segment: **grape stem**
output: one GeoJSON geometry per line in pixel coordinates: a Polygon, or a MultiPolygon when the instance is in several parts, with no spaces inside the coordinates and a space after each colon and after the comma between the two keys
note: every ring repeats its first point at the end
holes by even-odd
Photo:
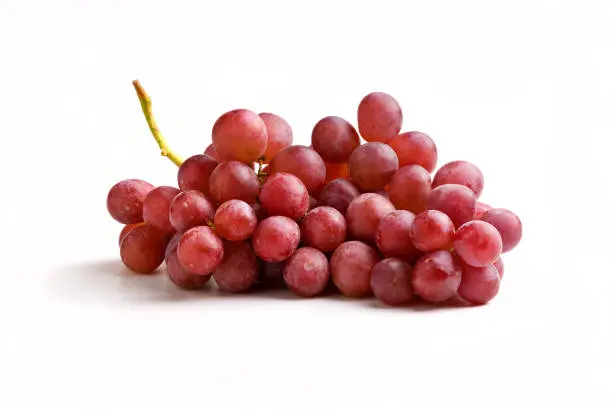
{"type": "Polygon", "coordinates": [[[139,99],[143,113],[152,134],[158,144],[161,151],[161,155],[166,157],[179,167],[183,163],[183,159],[175,154],[168,146],[157,125],[154,118],[151,107],[152,105],[150,96],[145,91],[138,80],[134,80],[132,83],[135,89],[139,99]]]}

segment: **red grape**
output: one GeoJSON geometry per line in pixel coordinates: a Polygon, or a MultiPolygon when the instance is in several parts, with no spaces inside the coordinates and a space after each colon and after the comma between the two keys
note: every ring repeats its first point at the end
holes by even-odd
{"type": "Polygon", "coordinates": [[[220,156],[227,160],[232,160],[250,163],[255,162],[260,159],[266,150],[268,141],[266,125],[259,115],[251,111],[244,109],[237,109],[228,112],[219,117],[213,126],[212,135],[213,145],[220,156]]]}
{"type": "Polygon", "coordinates": [[[262,261],[259,272],[258,281],[258,286],[265,289],[275,289],[287,287],[283,277],[283,273],[285,266],[285,262],[268,262],[262,261]]]}
{"type": "Polygon", "coordinates": [[[143,222],[140,223],[130,224],[125,225],[122,229],[119,236],[119,245],[121,245],[121,243],[126,236],[133,230],[137,227],[146,224],[143,222]]]}
{"type": "Polygon", "coordinates": [[[221,162],[222,160],[220,156],[216,150],[213,144],[211,144],[205,149],[204,154],[209,156],[211,158],[218,162],[221,162]]]}
{"type": "Polygon", "coordinates": [[[377,226],[375,236],[375,241],[378,248],[384,257],[392,257],[404,259],[410,263],[414,263],[420,257],[421,253],[412,243],[410,234],[415,215],[409,211],[403,210],[393,211],[382,218],[381,218],[377,226]]]}
{"type": "Polygon", "coordinates": [[[438,250],[437,251],[426,253],[416,263],[412,271],[412,281],[414,292],[420,296],[425,301],[436,303],[449,299],[455,295],[460,284],[461,278],[461,268],[459,263],[448,250],[438,250]]]}
{"type": "Polygon", "coordinates": [[[175,196],[170,205],[169,214],[169,219],[171,224],[176,231],[183,232],[195,226],[205,225],[213,219],[215,212],[215,206],[208,200],[204,194],[199,191],[192,190],[182,192],[175,196]]]}
{"type": "Polygon", "coordinates": [[[347,223],[349,230],[354,237],[364,240],[373,241],[375,237],[376,230],[379,222],[383,217],[395,210],[394,206],[389,201],[379,194],[371,193],[366,193],[361,195],[352,201],[347,209],[346,216],[347,223]]]}
{"type": "Polygon", "coordinates": [[[456,228],[473,219],[475,212],[476,198],[473,192],[468,188],[462,185],[450,184],[437,186],[432,190],[428,200],[428,208],[431,210],[439,210],[448,215],[453,222],[456,228]]]}
{"type": "Polygon", "coordinates": [[[303,217],[308,210],[309,204],[309,196],[307,188],[298,177],[288,173],[280,172],[269,176],[260,191],[259,198],[261,204],[269,215],[279,215],[288,217],[297,220],[303,217]]]}
{"type": "Polygon", "coordinates": [[[161,186],[152,190],[147,196],[143,205],[143,218],[146,223],[164,232],[171,233],[175,230],[169,219],[170,205],[175,196],[180,192],[180,190],[169,186],[161,186]]]}
{"type": "Polygon", "coordinates": [[[223,257],[223,243],[221,239],[216,236],[212,229],[207,226],[197,226],[188,230],[182,235],[177,248],[177,252],[178,258],[182,267],[191,273],[203,275],[211,273],[219,264],[223,257]]]}
{"type": "Polygon", "coordinates": [[[360,103],[358,109],[358,127],[362,137],[369,142],[388,142],[393,138],[399,134],[402,125],[403,117],[401,108],[396,100],[391,96],[382,92],[373,92],[364,97],[360,103]]]}
{"type": "Polygon", "coordinates": [[[501,281],[504,275],[504,264],[501,257],[500,257],[492,264],[497,270],[501,281]]]}
{"type": "Polygon", "coordinates": [[[224,252],[223,261],[214,269],[213,276],[218,287],[221,291],[230,292],[244,292],[253,286],[257,278],[259,269],[257,259],[253,250],[249,243],[245,241],[238,241],[234,242],[224,242],[224,252]]]}
{"type": "Polygon", "coordinates": [[[304,184],[310,193],[315,192],[324,182],[326,173],[325,164],[317,152],[310,148],[299,145],[295,145],[287,148],[278,153],[270,163],[268,168],[269,174],[284,172],[292,174],[298,177],[304,184]]]}
{"type": "Polygon", "coordinates": [[[220,164],[211,174],[209,186],[211,194],[217,202],[222,203],[232,199],[237,199],[242,200],[248,203],[255,203],[260,187],[258,177],[252,168],[245,164],[237,161],[228,161],[220,164]]]}
{"type": "Polygon", "coordinates": [[[155,187],[147,182],[137,179],[128,179],[117,183],[110,190],[107,197],[107,210],[114,219],[123,224],[131,224],[143,222],[143,204],[148,193],[155,187]]]}
{"type": "Polygon", "coordinates": [[[336,116],[329,116],[320,120],[314,127],[312,134],[312,145],[314,150],[321,156],[324,161],[334,163],[342,163],[346,162],[353,151],[360,145],[360,141],[358,133],[352,125],[344,119],[336,116]]]}
{"type": "Polygon", "coordinates": [[[350,157],[348,162],[350,179],[363,191],[374,191],[384,189],[398,169],[398,161],[397,156],[393,150],[388,145],[378,142],[371,142],[360,146],[354,150],[350,157]]]}
{"type": "Polygon", "coordinates": [[[282,150],[291,145],[293,141],[293,134],[291,126],[280,116],[270,113],[260,113],[259,115],[264,122],[266,126],[268,138],[267,147],[263,156],[265,162],[268,163],[282,150]]]}
{"type": "Polygon", "coordinates": [[[346,239],[347,225],[344,216],[337,210],[331,207],[323,206],[314,209],[308,213],[301,223],[301,235],[303,240],[306,244],[324,252],[334,251],[346,239]]]}
{"type": "Polygon", "coordinates": [[[217,161],[206,155],[202,154],[198,154],[191,157],[184,161],[179,168],[177,176],[179,188],[184,191],[191,190],[197,190],[209,197],[210,197],[209,184],[210,175],[218,165],[217,161]]]}
{"type": "Polygon", "coordinates": [[[300,239],[300,231],[299,227],[295,221],[285,216],[272,216],[262,221],[257,227],[253,236],[253,247],[257,256],[265,261],[272,262],[279,262],[287,259],[294,253],[298,246],[300,239]]]}
{"type": "Polygon", "coordinates": [[[323,183],[327,184],[332,181],[339,178],[344,179],[349,179],[348,167],[348,163],[333,163],[325,162],[326,173],[325,182],[323,183]]]}
{"type": "Polygon", "coordinates": [[[251,237],[257,225],[257,217],[252,207],[245,202],[234,199],[221,204],[215,213],[214,220],[215,231],[217,235],[224,239],[232,241],[238,241],[245,240],[251,237]]]}
{"type": "Polygon", "coordinates": [[[397,258],[387,258],[377,263],[372,269],[370,284],[375,297],[384,303],[389,305],[396,306],[406,304],[413,297],[412,278],[412,268],[408,262],[397,258]]]}
{"type": "Polygon", "coordinates": [[[478,220],[481,219],[484,213],[493,208],[487,204],[484,203],[477,200],[475,209],[474,220],[478,220]]]}
{"type": "Polygon", "coordinates": [[[312,210],[320,206],[319,201],[315,198],[313,196],[309,196],[309,200],[308,211],[312,210]]]}
{"type": "Polygon", "coordinates": [[[171,282],[182,289],[191,290],[196,290],[204,287],[211,277],[211,274],[203,275],[193,274],[184,269],[179,263],[176,251],[172,251],[166,258],[166,263],[168,275],[171,282]]]}
{"type": "Polygon", "coordinates": [[[166,234],[149,225],[142,225],[134,229],[125,236],[121,243],[120,250],[120,254],[123,264],[134,272],[142,274],[149,274],[156,270],[163,261],[166,245],[168,241],[166,234]]]}
{"type": "Polygon", "coordinates": [[[507,252],[513,249],[520,242],[522,235],[522,224],[519,218],[512,212],[506,209],[493,209],[484,213],[481,220],[489,223],[497,229],[501,236],[503,245],[502,252],[507,252]]]}
{"type": "Polygon", "coordinates": [[[426,169],[418,165],[409,165],[399,168],[391,180],[388,192],[390,200],[397,209],[408,210],[416,214],[424,211],[427,207],[427,202],[431,192],[431,181],[430,176],[426,169]]]}
{"type": "Polygon", "coordinates": [[[499,258],[502,250],[502,238],[496,228],[492,225],[484,221],[476,220],[463,224],[457,231],[455,235],[454,247],[457,254],[465,263],[475,267],[483,267],[491,264],[499,258]]]}
{"type": "Polygon", "coordinates": [[[254,211],[258,221],[259,222],[263,220],[268,217],[267,213],[263,207],[258,203],[251,203],[250,205],[251,207],[254,211]]]}
{"type": "Polygon", "coordinates": [[[451,250],[455,233],[455,228],[453,222],[445,213],[435,210],[427,210],[417,215],[412,223],[411,236],[412,242],[416,248],[424,252],[444,249],[451,250]]]}
{"type": "Polygon", "coordinates": [[[413,164],[419,165],[431,173],[435,169],[438,155],[436,146],[432,139],[426,134],[421,132],[413,131],[400,134],[388,143],[396,153],[398,157],[400,167],[413,164]]]}
{"type": "Polygon", "coordinates": [[[182,232],[176,232],[171,238],[168,243],[165,250],[164,258],[167,258],[170,253],[175,252],[176,252],[178,245],[182,236],[182,232]]]}
{"type": "Polygon", "coordinates": [[[449,184],[456,184],[463,185],[472,190],[477,198],[479,197],[482,191],[484,183],[484,178],[482,172],[476,166],[469,162],[463,161],[453,161],[442,166],[436,173],[432,183],[432,187],[449,184]]]}
{"type": "Polygon", "coordinates": [[[475,305],[482,305],[487,303],[497,295],[500,285],[500,277],[497,270],[492,264],[484,267],[475,267],[467,265],[462,265],[462,276],[460,285],[458,289],[458,295],[464,300],[475,305]]]}
{"type": "Polygon", "coordinates": [[[288,287],[296,294],[303,297],[311,297],[322,293],[327,285],[330,276],[328,260],[322,252],[314,248],[308,247],[304,247],[299,249],[287,260],[283,275],[285,281],[288,287]]]}
{"type": "Polygon", "coordinates": [[[330,269],[333,282],[342,294],[351,297],[363,297],[371,294],[370,280],[372,267],[380,260],[380,256],[375,249],[362,242],[356,241],[349,241],[340,245],[334,252],[330,261],[330,269]]]}
{"type": "Polygon", "coordinates": [[[329,206],[337,209],[340,213],[345,214],[348,207],[351,202],[360,195],[360,192],[356,185],[350,181],[345,179],[337,179],[328,183],[324,188],[319,198],[321,205],[325,206],[329,206]]]}

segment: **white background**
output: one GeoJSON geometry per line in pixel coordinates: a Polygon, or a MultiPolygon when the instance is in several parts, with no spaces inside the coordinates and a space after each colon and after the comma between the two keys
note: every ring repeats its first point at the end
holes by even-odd
{"type": "Polygon", "coordinates": [[[138,408],[459,407],[480,408],[555,407],[612,408],[611,198],[612,74],[612,4],[608,1],[231,1],[44,1],[0,0],[0,174],[2,179],[0,293],[0,408],[138,408]],[[457,159],[471,160],[483,170],[486,180],[482,201],[514,210],[523,220],[524,240],[506,259],[506,273],[499,296],[488,306],[468,309],[398,310],[380,308],[374,301],[276,299],[267,297],[184,293],[170,286],[163,275],[144,278],[127,273],[118,260],[117,236],[121,227],[106,214],[105,199],[109,187],[121,178],[140,177],[157,184],[175,184],[176,168],[160,155],[147,129],[130,81],[138,77],[151,95],[160,127],[173,147],[185,156],[201,152],[209,142],[212,123],[222,112],[239,107],[278,113],[291,122],[297,143],[308,144],[312,125],[324,115],[340,115],[355,123],[358,101],[370,91],[388,91],[400,101],[405,114],[404,129],[428,132],[438,144],[441,163],[457,159]]]}

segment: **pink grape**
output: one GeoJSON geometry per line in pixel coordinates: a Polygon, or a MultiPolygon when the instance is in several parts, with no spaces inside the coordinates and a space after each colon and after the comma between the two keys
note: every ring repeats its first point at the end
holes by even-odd
{"type": "Polygon", "coordinates": [[[477,200],[475,209],[474,220],[478,220],[481,219],[484,213],[493,208],[487,204],[484,203],[477,200]]]}
{"type": "Polygon", "coordinates": [[[502,259],[500,256],[492,265],[497,269],[500,279],[500,280],[503,278],[504,274],[504,264],[502,259]]]}
{"type": "Polygon", "coordinates": [[[210,198],[209,184],[210,176],[219,163],[216,160],[204,154],[198,154],[186,159],[179,168],[177,176],[179,188],[183,191],[194,190],[199,191],[210,198]]]}
{"type": "Polygon", "coordinates": [[[444,249],[451,250],[455,233],[455,228],[453,222],[445,213],[435,210],[427,210],[417,215],[413,222],[410,234],[413,243],[416,248],[424,252],[444,249]]]}
{"type": "Polygon", "coordinates": [[[231,160],[249,163],[255,162],[262,157],[267,148],[268,138],[266,125],[259,115],[251,111],[244,109],[237,109],[228,112],[219,117],[213,126],[212,135],[213,146],[221,157],[225,160],[231,160]]]}
{"type": "Polygon", "coordinates": [[[465,263],[475,267],[483,267],[491,264],[499,258],[502,250],[502,238],[496,228],[492,225],[484,221],[478,220],[474,220],[466,223],[459,228],[455,235],[454,247],[457,254],[465,263]]]}
{"type": "Polygon", "coordinates": [[[309,195],[306,187],[299,178],[289,173],[280,172],[269,176],[263,185],[260,192],[259,197],[260,202],[269,216],[279,215],[288,217],[297,220],[303,217],[308,210],[309,204],[309,195]]]}
{"type": "Polygon", "coordinates": [[[404,210],[408,210],[416,214],[424,211],[427,207],[427,202],[431,193],[431,179],[429,174],[426,169],[418,165],[408,165],[400,168],[395,174],[391,180],[388,191],[389,198],[396,208],[404,210]]]}
{"type": "Polygon", "coordinates": [[[456,294],[460,284],[461,278],[461,268],[459,263],[448,250],[438,250],[437,251],[426,253],[418,260],[413,269],[412,274],[412,282],[415,293],[419,295],[423,300],[434,303],[442,302],[451,298],[456,294]]]}
{"type": "Polygon", "coordinates": [[[212,197],[218,202],[222,203],[232,199],[237,199],[242,200],[248,203],[255,203],[259,191],[260,185],[256,174],[252,168],[245,164],[237,161],[228,161],[220,164],[211,174],[209,186],[212,197]]]}
{"type": "Polygon", "coordinates": [[[342,294],[349,297],[364,297],[370,295],[372,291],[370,286],[371,272],[375,264],[380,261],[380,257],[376,250],[363,242],[357,241],[347,241],[340,245],[334,252],[330,261],[330,269],[333,282],[342,294]]]}
{"type": "Polygon", "coordinates": [[[164,254],[168,238],[166,234],[149,225],[142,225],[137,227],[127,234],[122,241],[120,247],[120,257],[125,266],[134,272],[141,274],[149,274],[155,271],[164,260],[164,254]]]}
{"type": "Polygon", "coordinates": [[[506,209],[491,209],[483,214],[481,220],[489,223],[497,229],[501,236],[503,244],[502,252],[507,252],[513,249],[520,242],[522,235],[522,224],[518,216],[506,209]]]}
{"type": "Polygon", "coordinates": [[[321,251],[311,247],[304,247],[297,250],[287,261],[284,270],[283,276],[288,287],[296,294],[303,297],[310,297],[318,295],[323,292],[326,287],[330,277],[329,264],[327,259],[321,251]]]}
{"type": "Polygon", "coordinates": [[[347,162],[351,154],[360,144],[359,136],[356,130],[349,122],[342,118],[335,116],[329,116],[320,120],[314,127],[312,134],[312,145],[314,150],[321,156],[324,161],[334,163],[342,163],[347,162]]]}
{"type": "Polygon", "coordinates": [[[208,145],[204,152],[205,155],[207,155],[218,162],[222,162],[222,158],[220,157],[213,144],[209,144],[211,145],[208,145]]]}
{"type": "Polygon", "coordinates": [[[410,263],[416,262],[422,253],[412,244],[410,233],[415,216],[410,211],[402,210],[397,210],[389,213],[380,219],[375,232],[375,241],[378,248],[384,257],[392,257],[404,259],[410,263]]]}
{"type": "Polygon", "coordinates": [[[322,206],[314,209],[307,213],[301,224],[301,233],[302,239],[306,244],[315,248],[323,252],[329,252],[334,250],[345,241],[347,230],[347,224],[343,215],[337,210],[332,207],[322,206]]]}
{"type": "Polygon", "coordinates": [[[262,261],[259,272],[258,281],[258,287],[265,289],[274,289],[285,288],[286,284],[283,277],[283,274],[285,266],[285,262],[268,262],[262,261]]]}
{"type": "Polygon", "coordinates": [[[310,193],[314,192],[323,184],[326,174],[325,163],[318,153],[312,149],[301,145],[295,145],[286,148],[279,152],[272,160],[268,168],[268,173],[271,174],[282,172],[293,174],[299,178],[304,184],[310,193]]]}
{"type": "Polygon", "coordinates": [[[462,185],[450,184],[437,186],[432,190],[428,200],[428,208],[431,210],[438,210],[448,215],[453,222],[456,228],[473,219],[475,212],[476,198],[473,192],[468,188],[462,185]]]}
{"type": "Polygon", "coordinates": [[[403,120],[403,116],[401,108],[398,102],[391,96],[382,92],[373,92],[364,97],[360,103],[358,109],[358,127],[361,135],[367,142],[388,142],[400,132],[403,120]]]}
{"type": "Polygon", "coordinates": [[[337,179],[328,183],[324,188],[319,198],[321,205],[333,207],[341,213],[345,214],[351,202],[360,195],[360,192],[356,185],[350,181],[345,179],[337,179]]]}
{"type": "Polygon", "coordinates": [[[184,191],[175,196],[170,205],[169,214],[169,219],[172,226],[177,232],[183,232],[195,226],[205,225],[213,219],[215,212],[215,208],[212,202],[202,193],[196,190],[184,191]]]}
{"type": "Polygon", "coordinates": [[[428,135],[421,132],[413,131],[400,134],[391,140],[389,144],[396,153],[398,157],[400,167],[413,164],[421,166],[429,172],[433,172],[436,166],[438,157],[436,145],[428,135]]]}
{"type": "Polygon", "coordinates": [[[475,267],[467,265],[462,265],[462,276],[461,283],[458,289],[458,295],[464,300],[474,305],[482,305],[487,303],[493,299],[498,293],[500,286],[500,277],[496,268],[492,265],[481,267],[475,267]]]}
{"type": "Polygon", "coordinates": [[[175,252],[176,252],[178,245],[182,236],[182,232],[176,232],[171,238],[168,243],[165,250],[164,258],[167,258],[170,253],[175,252]]]}
{"type": "Polygon", "coordinates": [[[115,184],[109,191],[107,198],[107,210],[114,219],[123,224],[133,224],[143,222],[143,206],[145,199],[149,192],[153,190],[154,186],[147,182],[137,179],[126,179],[115,184]]]}
{"type": "Polygon", "coordinates": [[[328,184],[330,182],[336,179],[349,179],[348,167],[348,163],[333,163],[325,162],[326,174],[324,184],[328,184]]]}
{"type": "Polygon", "coordinates": [[[233,242],[224,242],[224,252],[223,261],[214,269],[213,276],[216,284],[221,291],[238,293],[247,291],[254,285],[257,279],[259,267],[255,254],[250,244],[245,241],[237,241],[233,242]]]}
{"type": "Polygon", "coordinates": [[[174,228],[171,223],[169,218],[170,206],[171,202],[180,191],[181,190],[168,186],[161,186],[152,190],[147,196],[143,205],[143,218],[146,223],[164,232],[169,233],[174,232],[174,228]]]}
{"type": "Polygon", "coordinates": [[[182,235],[177,248],[177,253],[179,261],[182,267],[191,273],[203,275],[210,274],[219,264],[223,258],[223,242],[215,234],[212,229],[206,226],[197,226],[188,230],[182,235]]]}
{"type": "Polygon", "coordinates": [[[412,280],[412,268],[408,262],[397,258],[387,258],[377,263],[372,269],[370,284],[375,297],[384,303],[393,306],[397,306],[405,304],[412,299],[413,295],[412,280]]]}
{"type": "Polygon", "coordinates": [[[484,183],[484,178],[482,173],[479,168],[469,162],[463,161],[453,161],[442,166],[436,173],[432,183],[432,187],[449,184],[456,184],[465,186],[472,190],[477,198],[479,197],[483,189],[484,183]]]}
{"type": "Polygon", "coordinates": [[[394,206],[389,201],[379,194],[371,193],[366,193],[361,195],[352,201],[349,206],[346,213],[347,226],[351,234],[356,238],[369,241],[374,241],[377,227],[380,220],[385,216],[395,210],[394,206]]]}
{"type": "Polygon", "coordinates": [[[378,142],[369,142],[356,148],[350,156],[348,163],[350,179],[363,191],[374,191],[384,189],[390,181],[395,173],[399,169],[397,156],[393,150],[386,144],[378,142]]]}
{"type": "Polygon", "coordinates": [[[260,113],[259,115],[264,122],[266,126],[268,138],[267,147],[263,155],[263,159],[265,163],[269,163],[280,151],[292,145],[293,139],[293,132],[291,127],[286,120],[279,116],[272,113],[260,113]]]}
{"type": "Polygon", "coordinates": [[[172,251],[166,258],[166,263],[168,275],[171,282],[178,287],[188,290],[195,290],[203,288],[209,280],[212,274],[203,275],[193,274],[184,269],[179,263],[176,251],[172,251]]]}
{"type": "Polygon", "coordinates": [[[123,240],[130,232],[136,228],[145,224],[144,222],[140,222],[142,223],[129,224],[125,225],[122,229],[119,236],[119,247],[120,245],[123,240]]]}
{"type": "Polygon", "coordinates": [[[215,233],[223,239],[231,241],[240,241],[245,240],[251,237],[257,225],[257,217],[255,212],[251,206],[245,202],[234,199],[226,202],[220,205],[215,214],[214,219],[215,233]]]}
{"type": "Polygon", "coordinates": [[[268,262],[278,262],[288,259],[296,250],[300,240],[300,231],[299,227],[295,221],[285,216],[272,216],[262,221],[257,227],[253,236],[253,247],[258,257],[268,262]]]}

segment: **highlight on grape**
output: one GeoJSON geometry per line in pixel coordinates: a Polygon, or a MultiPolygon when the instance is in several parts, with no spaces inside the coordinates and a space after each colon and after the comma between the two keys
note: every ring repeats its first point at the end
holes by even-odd
{"type": "Polygon", "coordinates": [[[204,290],[214,281],[219,291],[241,293],[261,289],[284,288],[300,297],[316,297],[335,291],[352,298],[373,297],[390,306],[403,306],[417,299],[436,304],[458,299],[463,305],[483,305],[497,296],[505,269],[501,254],[516,248],[522,237],[522,221],[508,209],[492,207],[478,200],[484,187],[484,175],[474,163],[458,160],[441,165],[436,172],[438,153],[434,142],[425,132],[402,131],[403,113],[399,103],[391,95],[378,91],[365,96],[357,106],[357,126],[338,116],[327,116],[313,126],[311,146],[293,145],[292,127],[279,115],[238,109],[222,114],[212,127],[212,144],[185,160],[171,150],[155,122],[150,98],[136,79],[134,85],[147,123],[164,156],[178,166],[177,186],[156,186],[134,177],[114,184],[107,195],[107,209],[113,219],[124,225],[119,235],[120,257],[127,268],[137,274],[153,274],[163,265],[171,283],[185,290],[204,290]]]}

